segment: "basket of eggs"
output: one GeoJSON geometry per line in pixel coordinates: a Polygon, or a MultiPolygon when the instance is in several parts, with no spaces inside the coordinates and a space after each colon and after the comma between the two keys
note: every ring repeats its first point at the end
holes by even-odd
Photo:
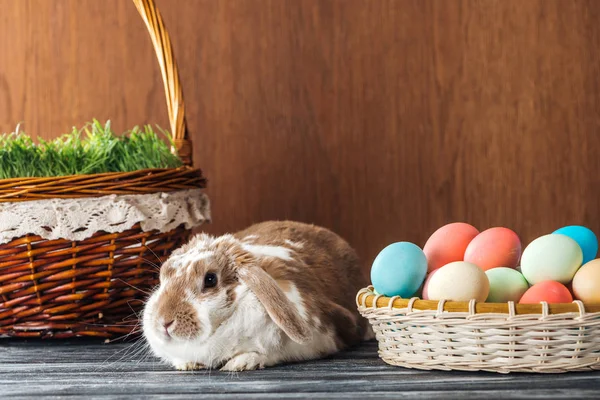
{"type": "Polygon", "coordinates": [[[385,247],[374,260],[371,270],[371,285],[358,292],[356,300],[359,311],[371,323],[379,344],[379,355],[387,364],[426,370],[458,370],[469,371],[558,373],[572,371],[586,371],[600,369],[600,258],[596,258],[598,251],[598,241],[594,232],[584,226],[567,226],[537,238],[523,248],[518,235],[508,228],[495,227],[480,232],[470,224],[458,222],[446,225],[434,232],[422,248],[410,242],[398,242],[385,247]]]}

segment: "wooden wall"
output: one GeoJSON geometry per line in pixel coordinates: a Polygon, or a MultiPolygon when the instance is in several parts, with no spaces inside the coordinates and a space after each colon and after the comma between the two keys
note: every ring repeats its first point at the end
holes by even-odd
{"type": "MultiPolygon", "coordinates": [[[[567,223],[586,224],[600,233],[600,52],[600,1],[586,0],[157,0],[173,39],[181,74],[197,164],[209,176],[215,222],[206,229],[218,233],[239,229],[257,220],[289,218],[325,225],[344,235],[359,251],[367,267],[380,249],[392,241],[408,240],[421,245],[432,231],[446,222],[466,220],[480,228],[501,225],[515,229],[525,242],[567,223]]],[[[147,34],[131,2],[124,0],[0,0],[0,131],[9,131],[20,121],[27,132],[49,138],[93,118],[111,119],[119,130],[147,122],[168,126],[159,72],[147,34]]]]}

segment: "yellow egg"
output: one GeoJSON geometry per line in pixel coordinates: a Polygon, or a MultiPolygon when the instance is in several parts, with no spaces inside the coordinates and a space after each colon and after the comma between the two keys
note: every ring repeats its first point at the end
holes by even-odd
{"type": "Polygon", "coordinates": [[[450,263],[442,267],[431,276],[428,282],[427,295],[430,300],[469,301],[473,299],[480,302],[485,302],[489,294],[490,286],[488,278],[485,272],[475,264],[463,261],[459,261],[450,263]]]}
{"type": "Polygon", "coordinates": [[[576,298],[586,303],[600,303],[600,259],[595,259],[590,261],[581,267],[574,276],[572,283],[572,289],[576,298]]]}

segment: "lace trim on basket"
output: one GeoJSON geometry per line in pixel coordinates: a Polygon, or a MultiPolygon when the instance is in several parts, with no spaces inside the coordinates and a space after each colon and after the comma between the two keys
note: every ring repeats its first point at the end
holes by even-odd
{"type": "Polygon", "coordinates": [[[113,195],[90,198],[66,199],[52,199],[10,203],[0,203],[0,245],[31,233],[46,239],[64,239],[76,241],[87,239],[99,231],[114,233],[123,232],[139,222],[143,231],[157,230],[161,232],[167,232],[184,223],[188,230],[210,220],[210,203],[207,195],[200,189],[193,189],[173,192],[133,195],[113,195]]]}

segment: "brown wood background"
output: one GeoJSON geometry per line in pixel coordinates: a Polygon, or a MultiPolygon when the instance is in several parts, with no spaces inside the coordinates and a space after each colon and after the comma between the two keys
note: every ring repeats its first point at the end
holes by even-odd
{"type": "MultiPolygon", "coordinates": [[[[422,245],[433,229],[455,220],[469,221],[481,229],[499,225],[515,229],[525,242],[567,223],[586,224],[600,234],[600,52],[600,0],[157,0],[173,39],[181,74],[197,164],[209,176],[215,222],[206,229],[218,233],[239,229],[258,220],[287,218],[317,223],[341,233],[358,249],[367,267],[380,249],[393,241],[407,240],[422,245]]],[[[92,118],[109,119],[121,130],[143,122],[168,126],[159,72],[147,33],[132,4],[126,0],[0,0],[0,131],[11,131],[19,121],[28,133],[52,137],[92,118]]]]}

